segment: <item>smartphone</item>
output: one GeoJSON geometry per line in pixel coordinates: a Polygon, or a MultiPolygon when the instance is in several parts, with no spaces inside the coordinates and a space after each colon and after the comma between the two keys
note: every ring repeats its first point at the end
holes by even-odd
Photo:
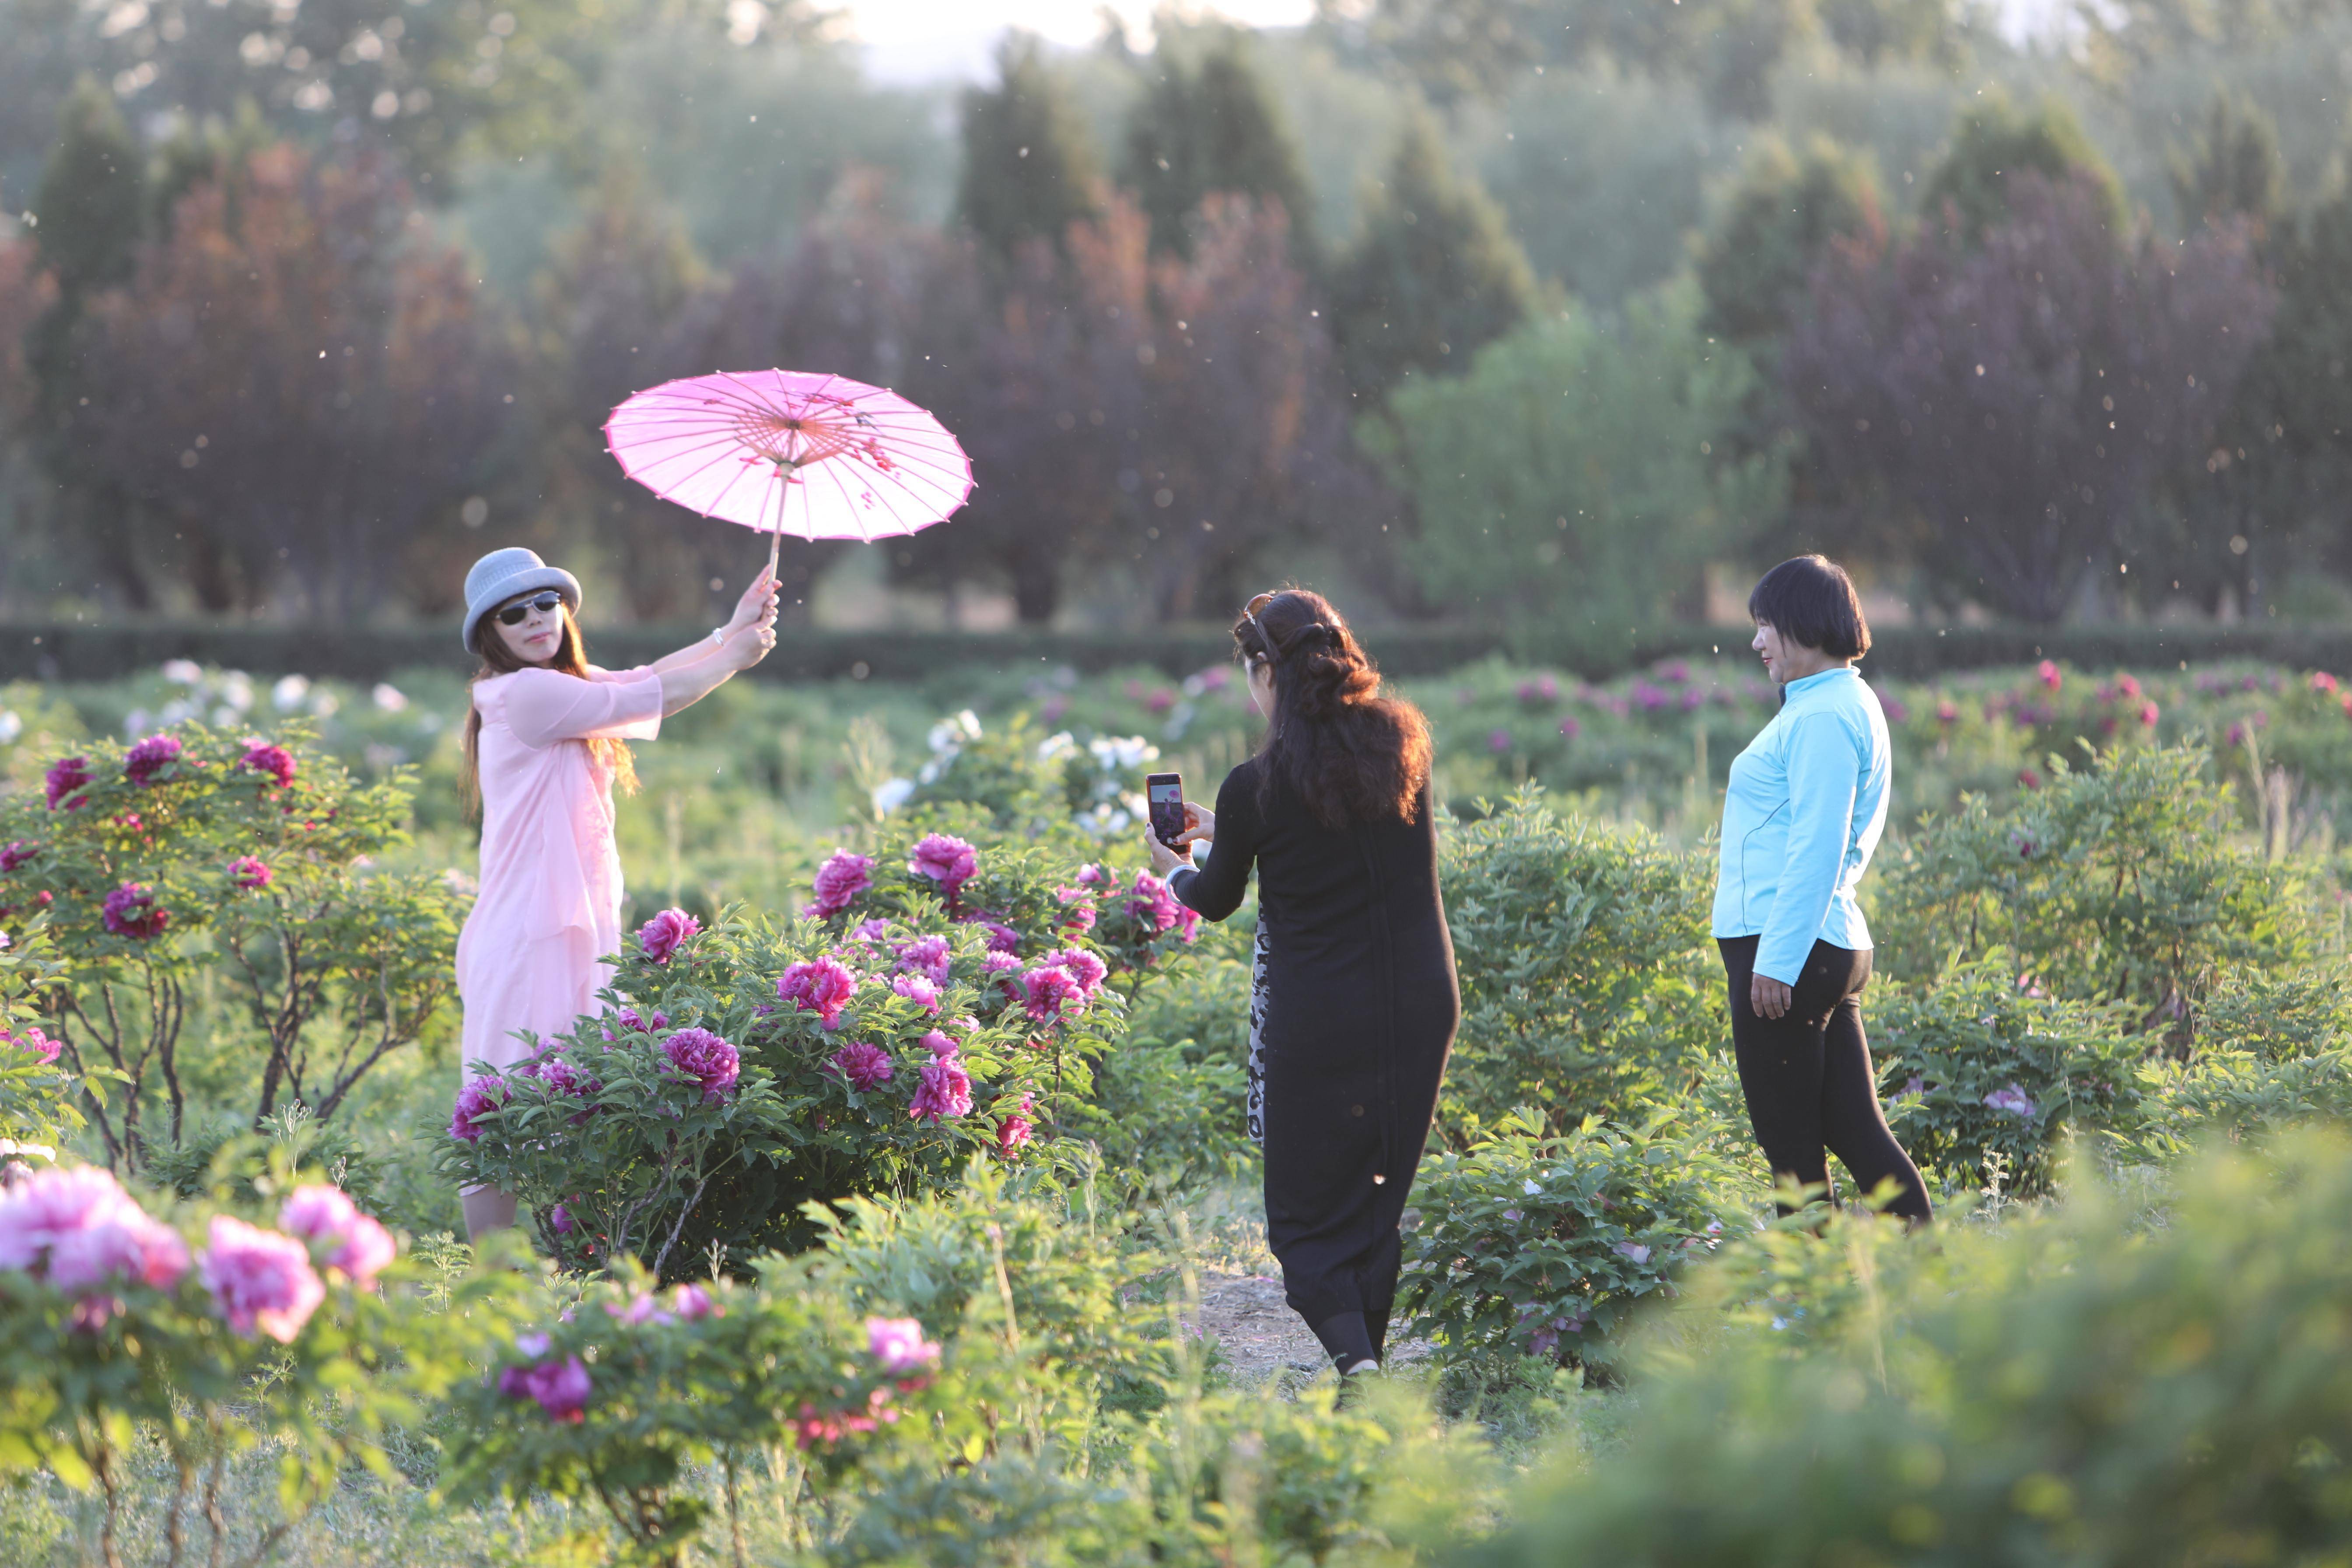
{"type": "Polygon", "coordinates": [[[1173,848],[1176,838],[1185,831],[1187,820],[1181,774],[1173,773],[1155,773],[1147,775],[1146,789],[1150,822],[1153,831],[1162,843],[1173,848]]]}

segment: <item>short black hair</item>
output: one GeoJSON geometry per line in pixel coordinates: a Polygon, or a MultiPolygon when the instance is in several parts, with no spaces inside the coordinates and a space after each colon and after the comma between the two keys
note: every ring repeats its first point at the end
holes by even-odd
{"type": "Polygon", "coordinates": [[[1751,593],[1747,605],[1752,620],[1771,625],[1786,638],[1836,658],[1857,658],[1868,653],[1873,640],[1854,586],[1843,567],[1817,553],[1786,560],[1765,574],[1751,593]]]}

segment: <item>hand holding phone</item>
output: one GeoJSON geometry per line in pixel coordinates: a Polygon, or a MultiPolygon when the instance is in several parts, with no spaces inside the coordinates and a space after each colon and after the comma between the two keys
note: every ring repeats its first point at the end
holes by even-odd
{"type": "Polygon", "coordinates": [[[1146,791],[1150,825],[1156,837],[1164,845],[1175,850],[1177,838],[1185,831],[1188,825],[1181,774],[1173,773],[1156,773],[1147,775],[1146,791]]]}

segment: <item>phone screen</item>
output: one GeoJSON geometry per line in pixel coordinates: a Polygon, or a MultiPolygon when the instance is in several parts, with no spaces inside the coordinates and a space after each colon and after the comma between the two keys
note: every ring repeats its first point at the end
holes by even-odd
{"type": "Polygon", "coordinates": [[[1185,830],[1186,820],[1181,775],[1174,773],[1153,773],[1147,776],[1147,797],[1150,825],[1155,834],[1164,843],[1171,843],[1185,830]]]}

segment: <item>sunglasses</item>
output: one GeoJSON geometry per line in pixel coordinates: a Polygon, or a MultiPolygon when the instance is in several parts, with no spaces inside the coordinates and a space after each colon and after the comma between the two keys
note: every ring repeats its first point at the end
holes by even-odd
{"type": "Polygon", "coordinates": [[[553,591],[546,591],[528,599],[507,605],[497,612],[497,618],[500,624],[510,626],[520,625],[531,614],[551,612],[563,603],[562,595],[553,591]]]}

